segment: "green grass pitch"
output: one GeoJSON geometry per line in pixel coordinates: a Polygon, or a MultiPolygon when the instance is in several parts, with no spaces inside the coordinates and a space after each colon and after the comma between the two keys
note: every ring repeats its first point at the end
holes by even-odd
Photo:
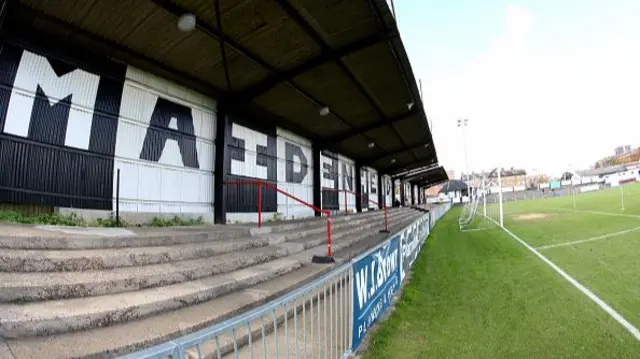
{"type": "MultiPolygon", "coordinates": [[[[393,315],[372,334],[366,358],[640,358],[640,341],[592,300],[506,232],[490,221],[482,218],[483,209],[481,204],[469,232],[461,232],[458,223],[461,208],[454,208],[437,224],[415,264],[411,281],[406,287],[393,315]]],[[[640,329],[640,184],[629,184],[622,187],[570,196],[504,203],[504,224],[506,228],[551,261],[616,311],[633,326],[640,329]]],[[[488,204],[487,216],[498,221],[497,204],[488,204]]]]}

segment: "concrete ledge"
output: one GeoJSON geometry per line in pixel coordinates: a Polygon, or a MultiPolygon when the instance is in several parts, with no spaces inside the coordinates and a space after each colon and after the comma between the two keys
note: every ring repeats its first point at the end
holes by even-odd
{"type": "Polygon", "coordinates": [[[52,233],[34,228],[31,235],[21,236],[13,234],[9,236],[0,236],[0,248],[15,249],[47,249],[54,250],[77,249],[90,249],[136,247],[161,246],[180,244],[208,242],[214,240],[237,238],[244,236],[250,236],[250,228],[188,227],[174,228],[169,229],[156,228],[150,229],[132,229],[134,236],[106,236],[84,235],[72,235],[61,233],[52,233]]]}

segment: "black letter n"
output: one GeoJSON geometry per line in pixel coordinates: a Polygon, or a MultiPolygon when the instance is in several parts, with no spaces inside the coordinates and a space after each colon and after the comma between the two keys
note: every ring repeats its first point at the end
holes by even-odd
{"type": "Polygon", "coordinates": [[[140,159],[156,162],[158,162],[163,152],[167,140],[174,140],[178,143],[181,154],[182,162],[185,167],[199,168],[196,146],[196,140],[194,130],[193,120],[190,108],[181,105],[162,98],[158,98],[153,112],[140,155],[140,159]],[[170,129],[169,125],[172,118],[176,118],[177,126],[178,130],[170,129]]]}

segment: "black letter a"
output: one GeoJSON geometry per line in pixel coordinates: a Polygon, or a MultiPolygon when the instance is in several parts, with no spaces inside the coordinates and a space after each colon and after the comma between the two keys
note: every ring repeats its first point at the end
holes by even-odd
{"type": "Polygon", "coordinates": [[[199,168],[196,146],[196,141],[192,116],[190,108],[172,102],[162,98],[158,98],[153,112],[140,155],[140,159],[156,162],[158,162],[164,149],[167,139],[176,140],[180,149],[182,161],[184,166],[194,168],[199,168]],[[172,118],[176,118],[178,131],[168,128],[172,118]]]}

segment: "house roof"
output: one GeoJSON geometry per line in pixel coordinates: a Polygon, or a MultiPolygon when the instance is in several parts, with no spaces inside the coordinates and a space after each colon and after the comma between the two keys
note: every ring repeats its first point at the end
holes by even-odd
{"type": "Polygon", "coordinates": [[[597,176],[610,174],[624,171],[628,168],[624,165],[615,165],[617,166],[604,167],[595,169],[591,169],[579,171],[576,171],[576,174],[583,177],[586,176],[597,176]]]}
{"type": "Polygon", "coordinates": [[[339,153],[386,173],[392,174],[422,166],[437,164],[437,156],[416,81],[393,16],[385,0],[359,0],[327,2],[314,0],[132,0],[124,1],[102,0],[67,1],[49,0],[15,0],[12,4],[7,21],[9,37],[15,41],[43,41],[124,61],[213,97],[228,106],[227,111],[245,117],[249,121],[273,124],[293,131],[308,138],[328,150],[339,153]],[[182,33],[176,26],[178,16],[192,12],[197,18],[196,30],[182,33]],[[331,110],[327,116],[320,116],[319,109],[326,106],[331,110]]]}
{"type": "Polygon", "coordinates": [[[453,191],[457,191],[466,190],[468,187],[467,183],[463,181],[459,180],[450,180],[444,184],[440,190],[440,193],[445,193],[453,191]]]}
{"type": "MultiPolygon", "coordinates": [[[[519,176],[526,175],[526,171],[523,169],[516,169],[513,168],[509,169],[502,169],[500,173],[501,177],[506,177],[519,176]]],[[[497,178],[498,176],[498,169],[493,169],[488,175],[489,178],[497,178]]]]}
{"type": "Polygon", "coordinates": [[[448,180],[448,176],[446,172],[442,166],[437,167],[433,167],[419,172],[415,172],[409,176],[403,177],[403,180],[407,181],[420,187],[427,187],[444,182],[448,180]]]}

